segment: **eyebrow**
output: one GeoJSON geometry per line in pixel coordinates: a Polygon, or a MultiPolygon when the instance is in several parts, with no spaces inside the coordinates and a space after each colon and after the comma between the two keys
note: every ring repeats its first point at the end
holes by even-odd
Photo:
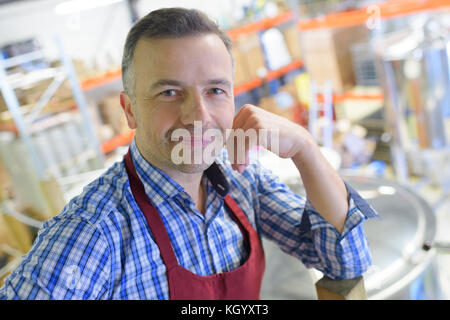
{"type": "Polygon", "coordinates": [[[166,79],[160,79],[151,85],[150,90],[152,90],[159,87],[166,86],[182,86],[182,82],[176,80],[166,79]]]}
{"type": "Polygon", "coordinates": [[[211,79],[206,82],[206,84],[211,85],[224,85],[230,87],[231,87],[231,82],[227,80],[222,78],[217,78],[219,79],[211,79]]]}
{"type": "MultiPolygon", "coordinates": [[[[177,80],[169,79],[160,79],[154,83],[150,86],[150,90],[153,90],[159,87],[168,86],[176,86],[180,87],[183,86],[183,82],[177,80]]],[[[226,79],[222,78],[217,78],[213,79],[210,79],[204,84],[209,85],[224,85],[228,87],[232,86],[231,82],[226,79]]]]}

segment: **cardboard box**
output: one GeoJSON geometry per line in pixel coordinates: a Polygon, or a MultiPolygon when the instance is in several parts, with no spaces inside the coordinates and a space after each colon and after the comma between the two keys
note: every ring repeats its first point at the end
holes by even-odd
{"type": "Polygon", "coordinates": [[[115,134],[123,133],[129,131],[128,123],[127,122],[126,117],[120,105],[120,98],[119,93],[112,93],[101,100],[98,105],[100,112],[102,118],[105,124],[107,124],[111,126],[115,134]]]}
{"type": "Polygon", "coordinates": [[[343,92],[355,85],[354,74],[350,47],[351,49],[352,44],[367,41],[369,33],[365,25],[361,26],[356,26],[341,28],[305,31],[300,33],[300,41],[302,54],[306,70],[314,81],[319,85],[323,85],[326,80],[331,80],[333,92],[343,92]]]}
{"type": "Polygon", "coordinates": [[[247,82],[251,80],[249,74],[247,64],[247,62],[244,55],[243,55],[239,45],[239,42],[235,41],[233,44],[232,52],[233,56],[235,69],[234,72],[234,84],[235,86],[247,82]]]}
{"type": "Polygon", "coordinates": [[[290,54],[292,60],[294,61],[300,59],[301,59],[300,37],[300,33],[295,25],[290,27],[289,27],[282,31],[286,45],[290,54]]]}
{"type": "Polygon", "coordinates": [[[238,50],[240,53],[242,63],[241,64],[243,68],[243,72],[247,74],[242,77],[246,80],[243,82],[249,81],[253,79],[258,78],[266,72],[266,66],[262,47],[259,38],[257,34],[253,34],[249,35],[242,35],[234,42],[236,50],[238,50]]]}
{"type": "Polygon", "coordinates": [[[281,87],[278,91],[278,93],[272,96],[262,98],[258,106],[270,112],[286,118],[294,122],[299,123],[301,119],[299,119],[300,114],[301,110],[301,106],[299,101],[297,97],[296,87],[294,82],[285,85],[281,87]]]}

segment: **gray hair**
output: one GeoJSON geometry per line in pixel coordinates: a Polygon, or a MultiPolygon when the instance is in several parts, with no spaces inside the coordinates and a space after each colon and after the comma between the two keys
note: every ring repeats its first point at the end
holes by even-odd
{"type": "Polygon", "coordinates": [[[122,78],[124,90],[132,100],[133,105],[137,104],[134,90],[135,82],[135,75],[133,63],[133,58],[137,43],[142,38],[149,39],[178,38],[186,36],[212,33],[217,35],[223,42],[230,55],[233,63],[232,50],[232,44],[231,40],[226,33],[219,29],[218,25],[203,13],[200,10],[180,8],[166,8],[157,10],[151,12],[136,22],[132,27],[127,36],[125,43],[122,61],[122,78]]]}

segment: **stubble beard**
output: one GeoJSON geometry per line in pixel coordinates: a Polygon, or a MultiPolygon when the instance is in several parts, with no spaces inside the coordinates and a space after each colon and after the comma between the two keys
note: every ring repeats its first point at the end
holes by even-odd
{"type": "MultiPolygon", "coordinates": [[[[164,154],[163,156],[164,164],[171,168],[171,169],[179,171],[179,172],[191,174],[200,173],[204,171],[210,167],[213,161],[218,154],[214,154],[212,157],[213,159],[209,159],[209,161],[205,161],[204,157],[202,155],[200,164],[194,155],[196,151],[203,155],[205,148],[203,147],[197,147],[197,150],[194,148],[191,149],[191,161],[188,163],[183,162],[179,164],[174,163],[172,158],[172,154],[173,148],[178,144],[182,142],[178,141],[171,141],[171,131],[164,139],[161,144],[161,148],[164,154]]],[[[223,143],[219,148],[220,150],[224,147],[223,143]]],[[[220,129],[214,128],[223,132],[225,131],[220,129]]]]}

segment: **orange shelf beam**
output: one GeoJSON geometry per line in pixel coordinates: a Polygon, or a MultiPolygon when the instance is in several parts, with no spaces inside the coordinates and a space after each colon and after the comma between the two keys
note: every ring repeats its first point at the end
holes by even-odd
{"type": "Polygon", "coordinates": [[[255,78],[250,81],[243,83],[234,87],[234,96],[236,96],[240,94],[254,89],[262,85],[263,83],[263,79],[259,78],[255,78]]]}
{"type": "Polygon", "coordinates": [[[362,9],[336,13],[325,16],[298,22],[297,25],[299,29],[303,31],[326,28],[332,28],[347,27],[356,25],[365,24],[371,17],[376,19],[376,11],[372,11],[367,9],[377,6],[379,10],[379,19],[387,19],[404,16],[419,12],[441,9],[445,7],[450,7],[450,0],[392,0],[370,5],[362,9]]]}
{"type": "Polygon", "coordinates": [[[101,148],[104,153],[108,153],[116,149],[116,148],[121,146],[130,144],[133,139],[135,134],[135,130],[130,130],[130,131],[118,135],[113,138],[102,143],[101,148]]]}
{"type": "Polygon", "coordinates": [[[13,123],[0,123],[0,131],[6,131],[14,133],[17,137],[19,133],[17,128],[15,124],[13,123]]]}
{"type": "Polygon", "coordinates": [[[119,80],[121,77],[121,69],[115,69],[117,70],[109,71],[99,76],[93,77],[88,78],[82,81],[81,82],[81,89],[85,91],[93,89],[113,81],[119,80]]]}
{"type": "Polygon", "coordinates": [[[285,66],[277,70],[271,71],[270,70],[266,76],[266,81],[274,80],[274,79],[278,78],[283,75],[294,70],[302,67],[304,65],[303,64],[302,60],[296,60],[285,66]]]}
{"type": "Polygon", "coordinates": [[[234,95],[236,96],[240,94],[251,90],[262,85],[265,82],[273,80],[289,72],[299,68],[303,66],[303,62],[300,60],[296,60],[291,63],[277,70],[269,71],[264,78],[256,78],[242,84],[238,85],[234,87],[234,95]]]}
{"type": "Polygon", "coordinates": [[[339,94],[335,94],[334,97],[334,101],[336,102],[340,102],[346,100],[375,100],[380,101],[384,100],[384,96],[382,93],[372,94],[359,94],[352,92],[345,92],[347,93],[339,94]]]}
{"type": "Polygon", "coordinates": [[[229,30],[228,29],[227,33],[229,37],[234,40],[238,39],[241,35],[252,34],[276,26],[280,24],[288,22],[294,19],[295,15],[293,12],[287,12],[276,16],[272,18],[267,18],[262,20],[229,30]]]}
{"type": "MultiPolygon", "coordinates": [[[[265,78],[263,79],[258,78],[237,86],[234,89],[234,94],[237,95],[244,92],[251,90],[263,84],[263,81],[269,81],[279,77],[295,69],[300,68],[303,64],[301,60],[296,60],[290,64],[277,70],[273,71],[269,71],[265,78]]],[[[81,86],[83,90],[89,90],[102,85],[118,79],[121,77],[121,71],[119,70],[116,72],[108,72],[101,76],[87,79],[82,82],[81,86]]]]}
{"type": "MultiPolygon", "coordinates": [[[[366,100],[383,101],[385,96],[381,93],[371,94],[360,94],[349,91],[350,92],[341,93],[337,93],[333,94],[333,103],[340,103],[346,100],[366,100]]],[[[324,98],[322,94],[318,94],[317,97],[317,101],[321,103],[325,102],[324,101],[324,98]]]]}

